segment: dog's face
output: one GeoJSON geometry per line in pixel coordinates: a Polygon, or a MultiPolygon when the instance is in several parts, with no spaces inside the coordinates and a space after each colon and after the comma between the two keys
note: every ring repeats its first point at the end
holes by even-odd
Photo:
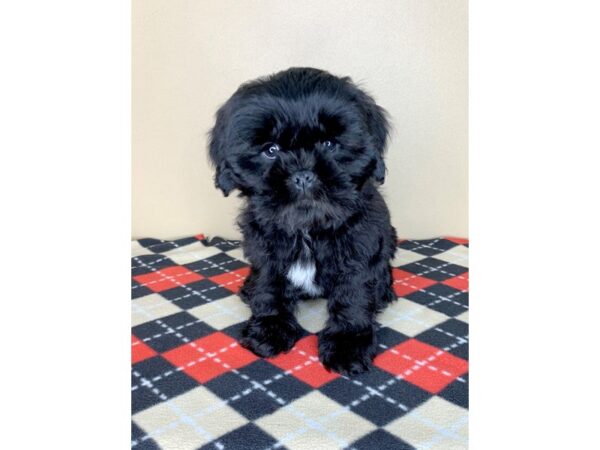
{"type": "Polygon", "coordinates": [[[317,225],[324,227],[339,225],[354,212],[356,200],[362,188],[371,180],[383,182],[385,171],[383,157],[388,131],[388,124],[383,110],[365,93],[355,86],[349,78],[339,78],[318,69],[294,68],[271,76],[244,84],[218,111],[215,125],[211,132],[210,156],[216,167],[215,184],[227,195],[236,188],[259,206],[265,220],[273,221],[290,230],[302,229],[317,225]]]}

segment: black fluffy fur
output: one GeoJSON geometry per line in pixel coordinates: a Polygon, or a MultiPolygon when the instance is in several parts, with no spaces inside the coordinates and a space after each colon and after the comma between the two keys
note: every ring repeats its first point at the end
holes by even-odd
{"type": "Polygon", "coordinates": [[[241,291],[242,299],[250,305],[252,315],[243,332],[242,345],[262,357],[270,357],[290,350],[303,332],[293,313],[296,302],[317,296],[327,297],[329,316],[325,329],[319,333],[319,354],[324,367],[341,373],[352,374],[369,370],[376,348],[374,315],[394,299],[390,262],[395,251],[396,237],[387,207],[376,186],[385,178],[384,154],[389,127],[384,110],[347,77],[340,78],[321,70],[309,68],[293,68],[243,84],[217,112],[215,125],[210,134],[210,157],[216,169],[215,184],[227,195],[236,188],[246,200],[238,223],[244,236],[243,250],[251,265],[251,272],[241,291]],[[309,293],[290,282],[286,276],[291,266],[298,261],[313,263],[316,269],[314,284],[322,291],[309,293]],[[296,187],[292,178],[299,170],[310,171],[315,178],[313,185],[304,191],[296,187]],[[274,143],[280,148],[274,155],[268,151],[274,143]]]}

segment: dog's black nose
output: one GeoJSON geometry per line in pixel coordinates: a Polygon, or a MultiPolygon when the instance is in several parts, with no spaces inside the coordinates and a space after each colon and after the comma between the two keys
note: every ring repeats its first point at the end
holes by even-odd
{"type": "Polygon", "coordinates": [[[310,188],[314,183],[316,179],[315,175],[312,171],[308,170],[304,170],[297,172],[292,175],[292,180],[297,189],[304,191],[310,188]]]}

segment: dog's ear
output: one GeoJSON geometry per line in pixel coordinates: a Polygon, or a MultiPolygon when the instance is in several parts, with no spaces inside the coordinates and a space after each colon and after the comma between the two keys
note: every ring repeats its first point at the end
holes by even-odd
{"type": "Polygon", "coordinates": [[[365,94],[365,98],[363,101],[363,107],[366,112],[367,125],[371,136],[373,154],[376,162],[372,177],[379,183],[383,184],[385,180],[386,166],[383,158],[387,143],[389,132],[389,123],[387,119],[385,110],[375,103],[371,97],[365,94]]]}
{"type": "Polygon", "coordinates": [[[215,186],[220,189],[226,197],[237,187],[234,174],[232,169],[227,161],[226,155],[229,146],[227,134],[229,116],[228,111],[228,105],[226,104],[218,110],[216,117],[216,121],[214,126],[209,133],[209,156],[211,161],[215,168],[215,176],[214,178],[215,186]]]}
{"type": "Polygon", "coordinates": [[[383,183],[385,179],[386,168],[383,157],[386,149],[390,128],[388,119],[388,115],[384,109],[377,104],[371,96],[362,90],[355,86],[356,91],[356,101],[363,114],[370,138],[369,149],[375,161],[374,167],[371,175],[378,183],[383,183]]]}
{"type": "Polygon", "coordinates": [[[221,165],[216,168],[215,181],[215,186],[220,189],[223,193],[226,198],[230,193],[233,190],[237,187],[231,170],[225,161],[221,165]]]}
{"type": "Polygon", "coordinates": [[[373,177],[375,181],[381,184],[383,184],[385,180],[386,168],[383,158],[381,154],[377,154],[375,157],[376,162],[375,167],[373,173],[373,177]]]}

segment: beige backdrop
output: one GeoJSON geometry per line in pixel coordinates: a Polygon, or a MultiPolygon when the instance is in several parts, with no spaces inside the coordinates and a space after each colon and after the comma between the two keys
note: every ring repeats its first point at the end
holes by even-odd
{"type": "Polygon", "coordinates": [[[391,115],[394,128],[387,158],[388,176],[383,191],[392,212],[393,222],[401,237],[424,238],[442,235],[467,236],[467,0],[309,0],[133,0],[133,69],[132,130],[133,160],[132,211],[133,237],[170,238],[199,233],[229,237],[240,236],[234,222],[240,200],[233,196],[226,198],[214,188],[206,154],[206,134],[212,123],[214,112],[243,81],[293,66],[312,66],[350,77],[362,84],[391,115]]]}

